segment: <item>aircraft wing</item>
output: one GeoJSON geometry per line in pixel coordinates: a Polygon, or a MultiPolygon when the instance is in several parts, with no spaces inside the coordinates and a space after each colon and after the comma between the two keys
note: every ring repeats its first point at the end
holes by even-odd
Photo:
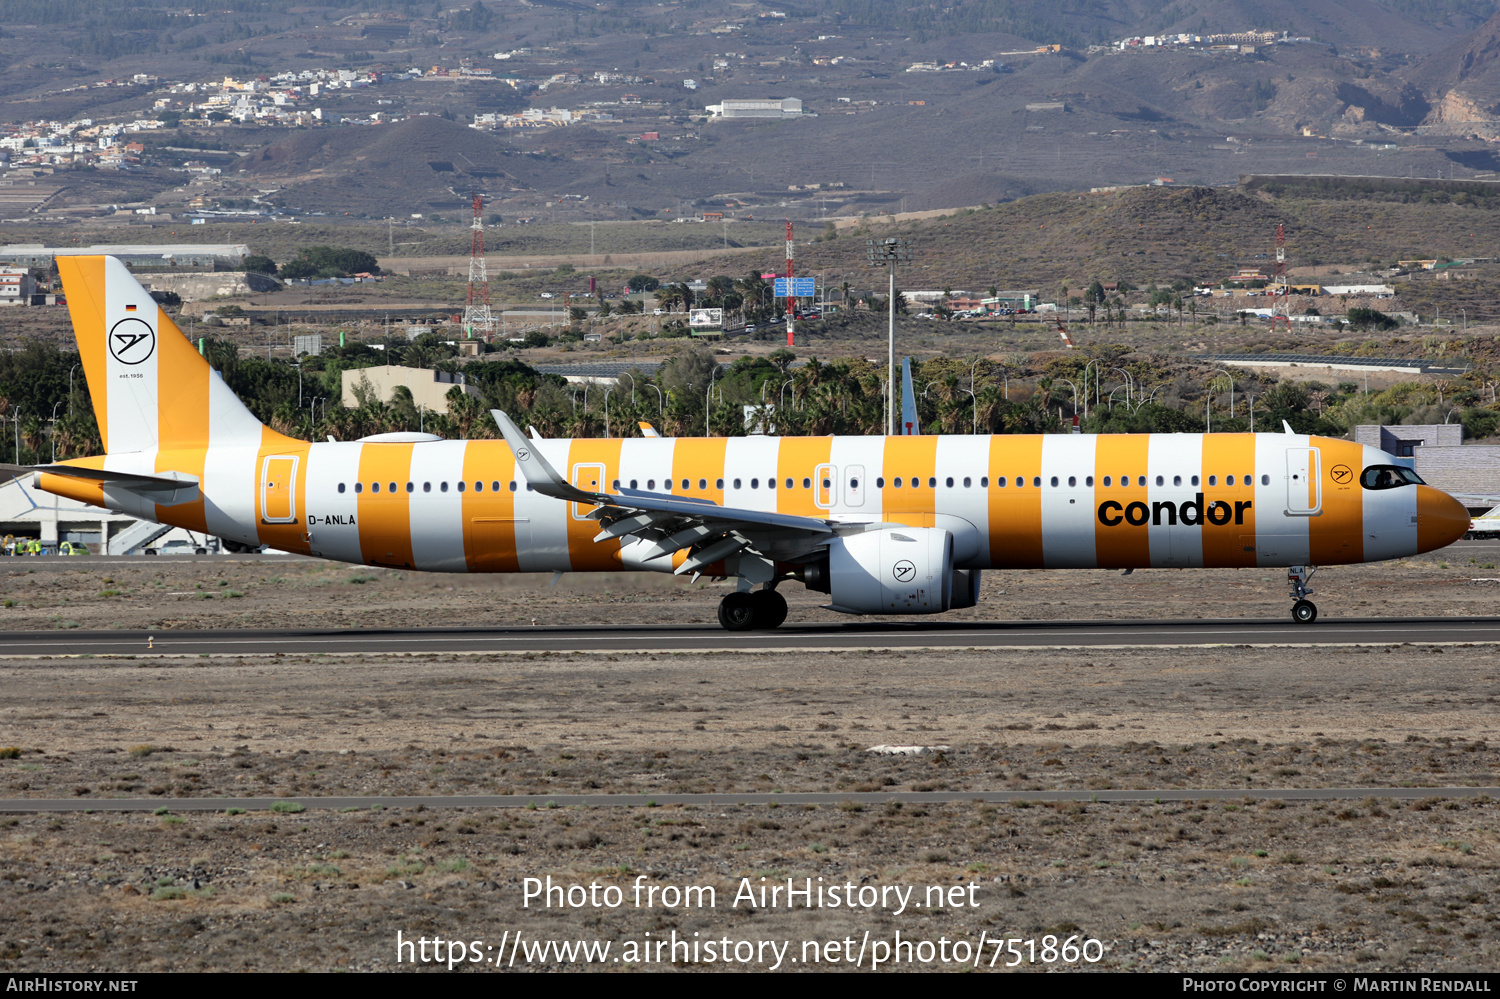
{"type": "Polygon", "coordinates": [[[514,422],[501,410],[490,411],[515,456],[518,467],[531,490],[561,500],[594,505],[591,516],[604,526],[594,541],[631,537],[649,546],[640,554],[643,562],[669,556],[688,548],[689,556],[674,572],[697,572],[709,564],[747,551],[773,561],[796,561],[820,549],[837,533],[865,530],[866,525],[841,525],[812,517],[728,507],[710,501],[624,488],[616,492],[583,490],[567,482],[526,439],[514,422]]]}

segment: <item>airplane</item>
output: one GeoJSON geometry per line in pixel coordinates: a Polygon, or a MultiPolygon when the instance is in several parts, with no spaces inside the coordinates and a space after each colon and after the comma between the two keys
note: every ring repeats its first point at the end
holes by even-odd
{"type": "Polygon", "coordinates": [[[777,586],[794,581],[827,596],[834,611],[863,615],[931,614],[976,605],[985,569],[1286,567],[1297,622],[1317,619],[1307,584],[1315,567],[1401,558],[1441,548],[1461,537],[1471,524],[1465,508],[1385,452],[1348,441],[1286,433],[1220,434],[664,438],[529,440],[507,413],[492,411],[504,440],[446,440],[424,433],[381,434],[351,442],[306,442],[261,425],[117,258],[79,256],[57,259],[106,454],[26,468],[42,490],[251,547],[264,546],[344,562],[440,572],[575,572],[635,570],[732,577],[737,587],[720,601],[718,620],[729,631],[778,627],[788,614],[777,586]]]}

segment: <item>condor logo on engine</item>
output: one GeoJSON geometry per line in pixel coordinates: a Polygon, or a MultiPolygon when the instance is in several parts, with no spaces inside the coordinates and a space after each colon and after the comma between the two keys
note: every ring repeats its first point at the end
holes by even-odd
{"type": "Polygon", "coordinates": [[[1123,522],[1133,526],[1161,526],[1165,520],[1167,525],[1201,526],[1205,522],[1215,526],[1224,526],[1232,522],[1236,525],[1243,525],[1245,511],[1253,507],[1253,501],[1236,501],[1214,500],[1205,505],[1201,491],[1191,500],[1175,503],[1168,501],[1156,501],[1149,505],[1138,500],[1125,505],[1112,500],[1100,504],[1097,513],[1099,522],[1105,526],[1117,526],[1123,522]]]}

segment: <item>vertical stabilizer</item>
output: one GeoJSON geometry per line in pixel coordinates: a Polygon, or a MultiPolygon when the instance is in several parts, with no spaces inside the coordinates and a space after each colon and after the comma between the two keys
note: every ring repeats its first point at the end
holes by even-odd
{"type": "Polygon", "coordinates": [[[118,258],[103,256],[60,256],[56,260],[106,453],[205,448],[210,445],[259,444],[264,429],[118,258]]]}
{"type": "Polygon", "coordinates": [[[905,356],[902,361],[902,377],[901,388],[902,414],[901,425],[899,429],[901,435],[920,435],[916,407],[916,401],[913,389],[910,358],[905,356]]]}

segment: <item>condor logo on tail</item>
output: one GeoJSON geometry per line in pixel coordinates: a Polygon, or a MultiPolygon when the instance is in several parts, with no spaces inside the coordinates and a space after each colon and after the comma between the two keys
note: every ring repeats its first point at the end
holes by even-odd
{"type": "Polygon", "coordinates": [[[1165,515],[1167,525],[1201,526],[1205,521],[1213,526],[1224,526],[1232,521],[1236,525],[1244,525],[1244,512],[1253,507],[1253,501],[1212,501],[1205,507],[1203,494],[1199,492],[1193,499],[1176,504],[1169,501],[1159,501],[1148,504],[1138,501],[1125,505],[1112,500],[1100,504],[1097,513],[1099,522],[1105,526],[1117,526],[1123,522],[1137,527],[1146,525],[1161,526],[1165,515]]]}
{"type": "Polygon", "coordinates": [[[138,318],[130,317],[122,320],[113,327],[108,338],[108,347],[113,357],[122,364],[131,365],[139,364],[148,359],[154,351],[155,341],[155,332],[148,323],[138,318]]]}

